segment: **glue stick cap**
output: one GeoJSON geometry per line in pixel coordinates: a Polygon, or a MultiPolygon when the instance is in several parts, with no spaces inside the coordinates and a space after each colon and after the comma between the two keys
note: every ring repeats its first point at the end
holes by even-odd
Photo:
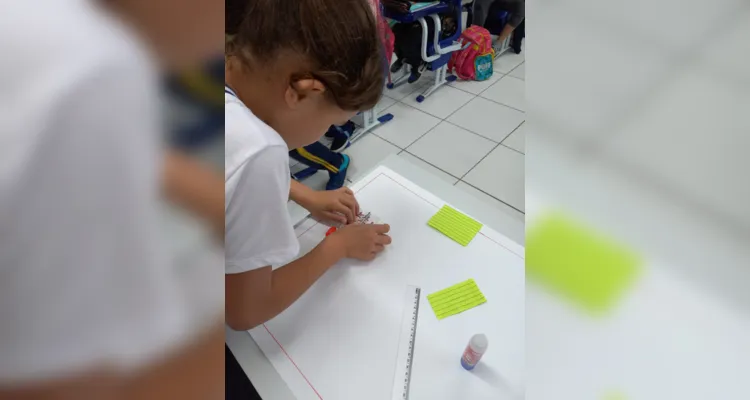
{"type": "Polygon", "coordinates": [[[473,350],[481,354],[485,352],[488,346],[488,340],[485,334],[481,333],[473,335],[470,341],[470,345],[473,350]]]}

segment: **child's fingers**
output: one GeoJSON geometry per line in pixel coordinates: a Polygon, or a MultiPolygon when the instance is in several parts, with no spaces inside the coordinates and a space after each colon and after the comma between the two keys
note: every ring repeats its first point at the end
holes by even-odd
{"type": "Polygon", "coordinates": [[[327,218],[327,219],[338,222],[343,224],[347,224],[347,220],[345,216],[338,213],[327,211],[322,214],[327,218]]]}
{"type": "Polygon", "coordinates": [[[357,201],[353,191],[347,187],[342,187],[341,189],[347,196],[344,197],[351,199],[352,204],[350,204],[354,211],[355,216],[359,214],[360,211],[358,202],[357,201]]]}
{"type": "Polygon", "coordinates": [[[354,196],[352,196],[352,199],[354,203],[354,210],[355,216],[358,215],[359,215],[360,211],[358,202],[354,196]]]}
{"type": "Polygon", "coordinates": [[[353,210],[342,202],[337,202],[333,207],[333,211],[340,213],[344,215],[346,219],[345,222],[350,222],[348,223],[354,222],[356,217],[353,210]]]}
{"type": "Polygon", "coordinates": [[[390,228],[391,227],[387,224],[375,224],[373,225],[372,225],[377,233],[381,234],[385,234],[389,232],[390,228]]]}
{"type": "Polygon", "coordinates": [[[390,236],[385,234],[379,234],[375,240],[376,241],[376,245],[382,245],[380,246],[391,244],[392,240],[390,236]]]}
{"type": "Polygon", "coordinates": [[[340,202],[345,205],[348,209],[350,209],[354,217],[356,217],[357,213],[357,204],[353,197],[344,197],[340,199],[340,202]]]}

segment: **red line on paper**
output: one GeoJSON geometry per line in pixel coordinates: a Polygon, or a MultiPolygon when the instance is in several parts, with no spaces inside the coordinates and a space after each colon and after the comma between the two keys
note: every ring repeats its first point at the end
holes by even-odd
{"type": "Polygon", "coordinates": [[[315,393],[319,399],[323,400],[322,396],[321,396],[307,378],[294,361],[289,355],[284,348],[280,343],[274,336],[270,331],[264,323],[263,326],[269,334],[277,344],[285,355],[290,361],[301,375],[310,387],[315,393]]]}

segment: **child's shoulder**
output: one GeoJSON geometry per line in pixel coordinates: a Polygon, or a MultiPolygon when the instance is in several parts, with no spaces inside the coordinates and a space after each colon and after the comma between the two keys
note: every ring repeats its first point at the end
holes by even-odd
{"type": "Polygon", "coordinates": [[[225,103],[225,135],[227,139],[238,144],[252,144],[260,148],[276,146],[286,146],[285,142],[279,134],[271,127],[252,113],[253,112],[238,101],[229,101],[225,103]]]}
{"type": "Polygon", "coordinates": [[[225,164],[227,175],[239,169],[250,160],[259,157],[264,159],[263,164],[269,167],[275,164],[288,166],[288,147],[279,134],[257,117],[248,109],[238,102],[227,102],[225,108],[225,164]]]}

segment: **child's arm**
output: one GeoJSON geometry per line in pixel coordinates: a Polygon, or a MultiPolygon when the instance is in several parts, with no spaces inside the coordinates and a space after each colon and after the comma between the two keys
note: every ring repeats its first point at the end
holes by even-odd
{"type": "Polygon", "coordinates": [[[163,171],[163,188],[168,199],[192,212],[199,217],[207,221],[212,227],[219,238],[223,241],[225,229],[224,224],[225,213],[224,204],[224,181],[220,175],[189,156],[174,150],[167,150],[163,171]]]}
{"type": "Polygon", "coordinates": [[[326,191],[316,191],[292,179],[290,190],[290,199],[294,201],[309,211],[316,218],[343,224],[354,222],[359,211],[359,206],[351,189],[344,187],[336,190],[326,191]]]}
{"type": "Polygon", "coordinates": [[[334,264],[344,257],[349,257],[364,260],[371,260],[392,241],[388,235],[389,225],[348,225],[327,237],[315,248],[303,257],[275,270],[270,266],[242,273],[225,275],[225,318],[228,325],[234,330],[248,330],[269,320],[279,314],[293,303],[334,264]]]}

